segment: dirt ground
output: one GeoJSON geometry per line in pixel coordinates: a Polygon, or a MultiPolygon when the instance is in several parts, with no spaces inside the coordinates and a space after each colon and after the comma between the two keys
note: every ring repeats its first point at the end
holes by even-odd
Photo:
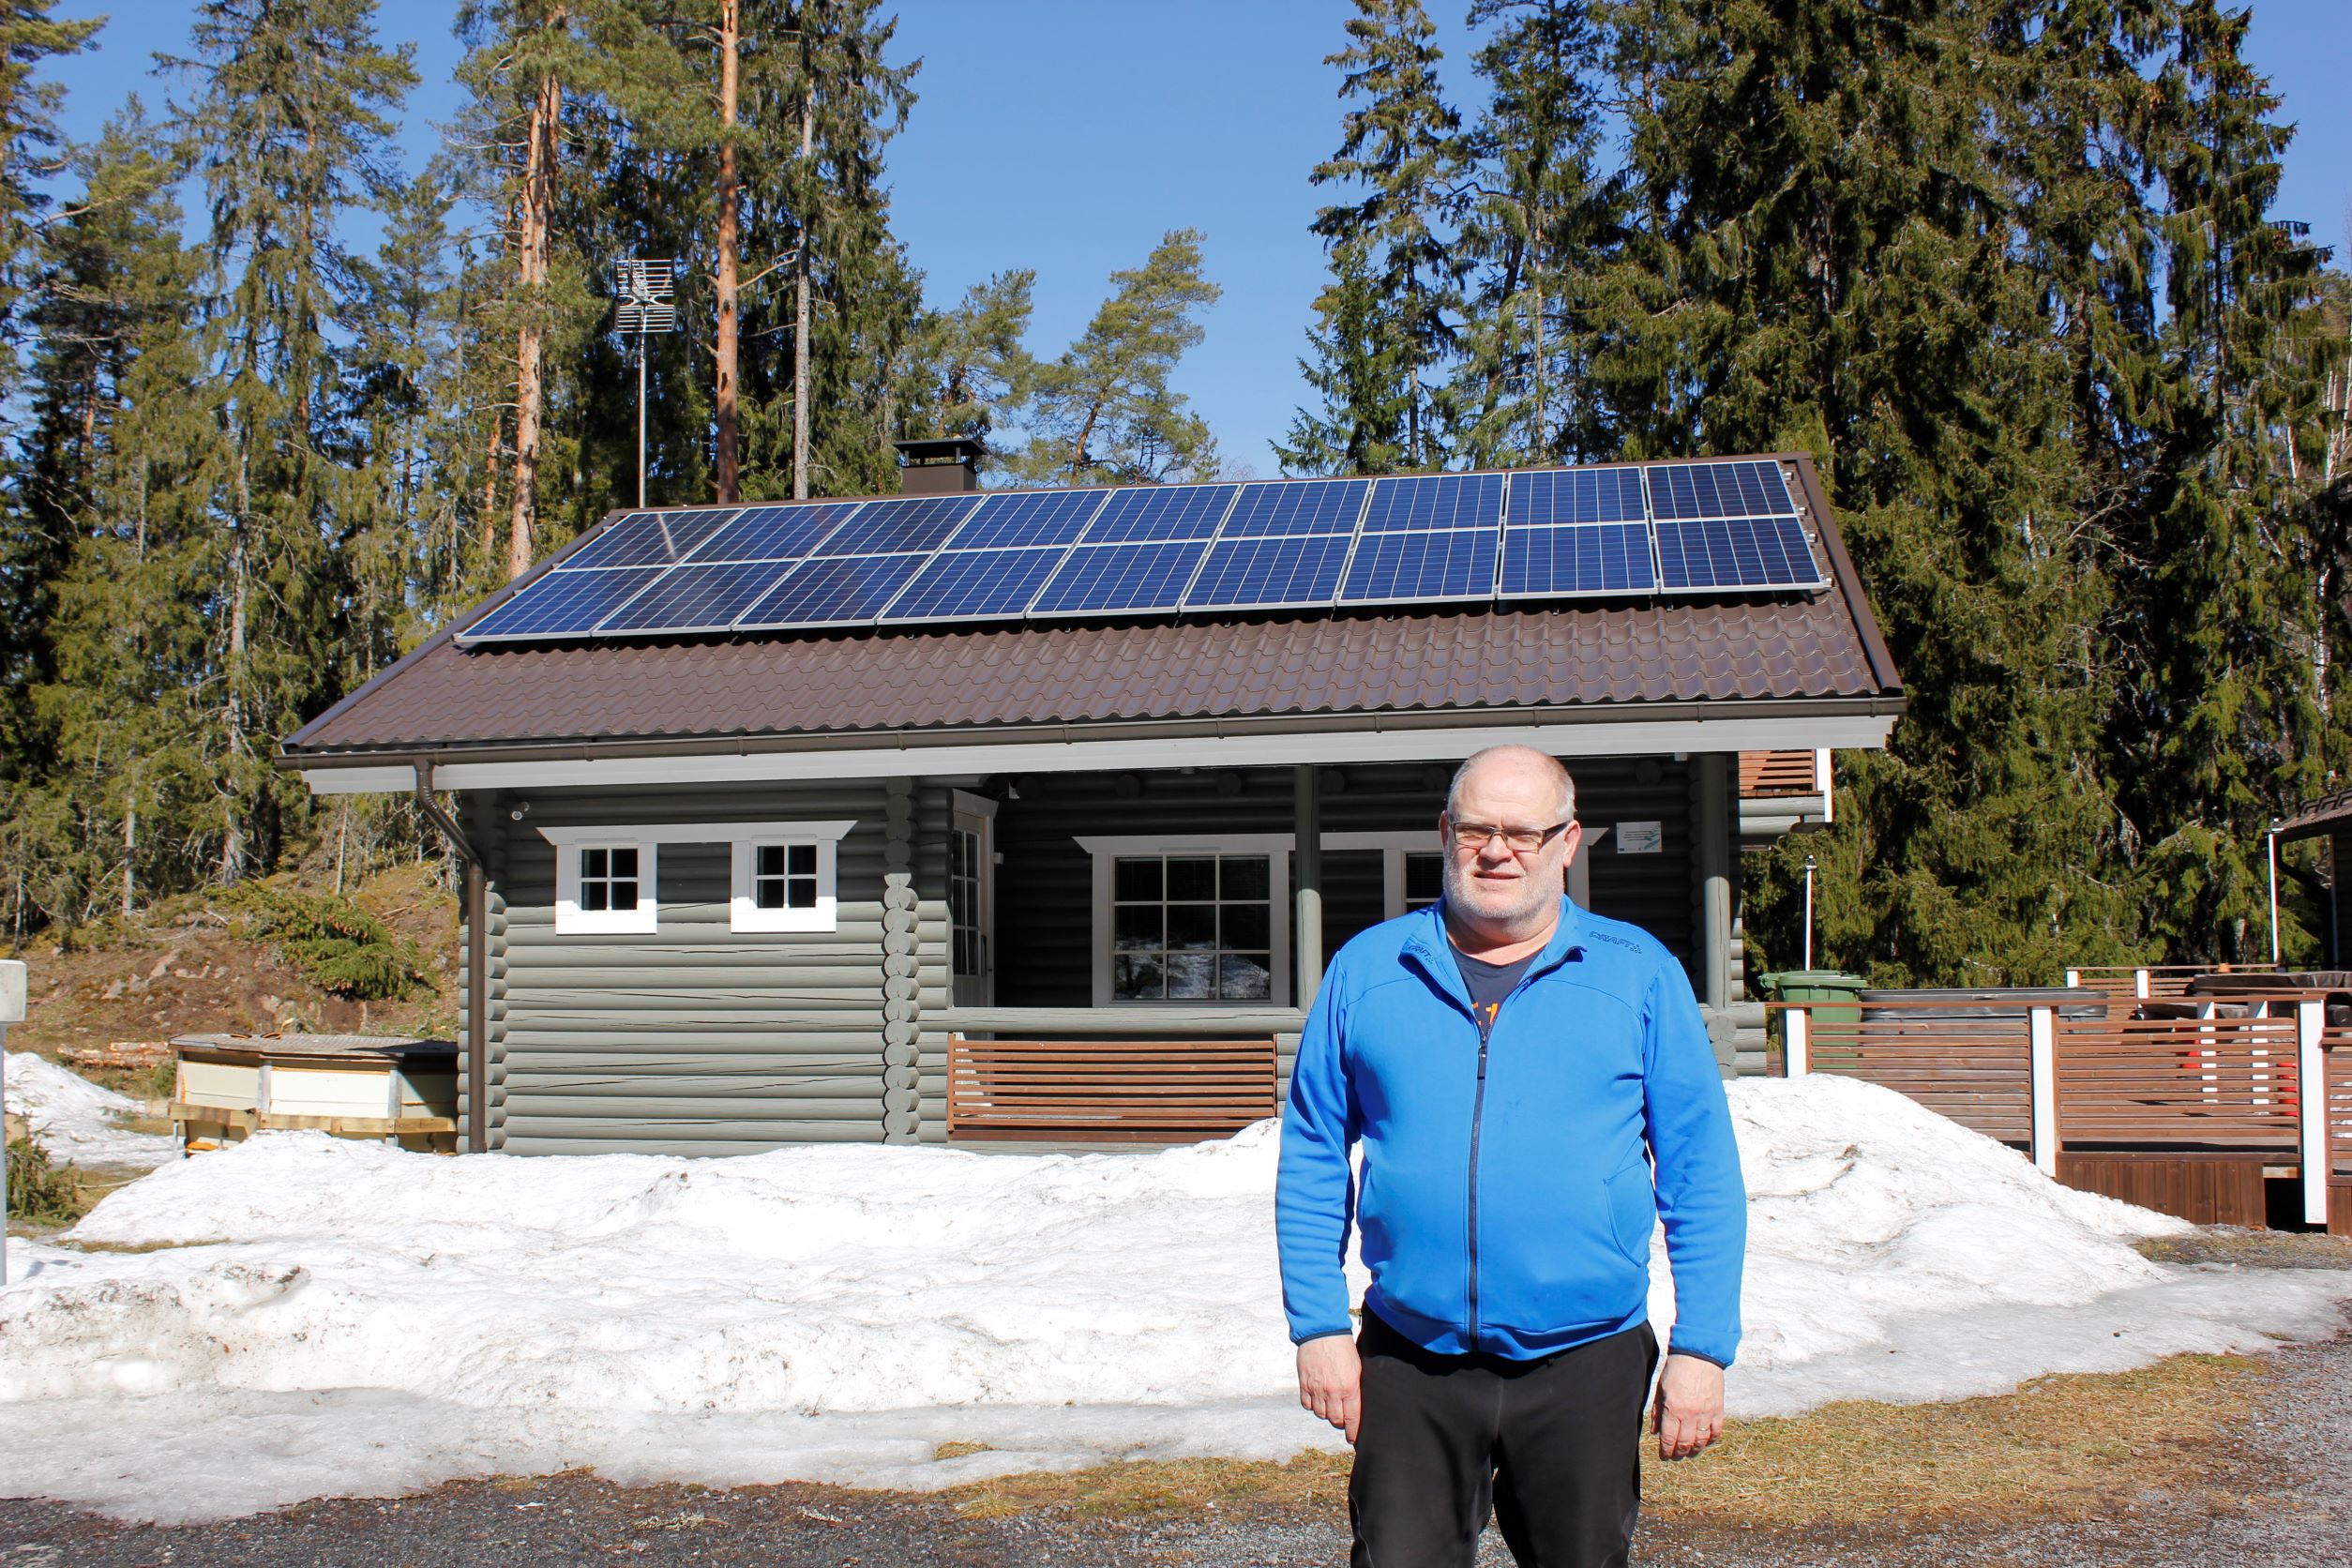
{"type": "MultiPolygon", "coordinates": [[[[451,1034],[457,1020],[456,902],[441,885],[437,865],[409,863],[380,872],[351,889],[354,901],[419,948],[436,991],[399,1002],[364,1003],[329,995],[309,983],[269,946],[240,937],[236,916],[196,896],[173,898],[133,918],[77,933],[63,943],[42,939],[13,954],[28,963],[28,1018],[8,1030],[8,1048],[54,1056],[68,1048],[165,1040],[179,1034],[218,1032],[307,1031],[451,1034]]],[[[146,1085],[98,1071],[87,1075],[129,1093],[144,1093],[146,1085]]]]}

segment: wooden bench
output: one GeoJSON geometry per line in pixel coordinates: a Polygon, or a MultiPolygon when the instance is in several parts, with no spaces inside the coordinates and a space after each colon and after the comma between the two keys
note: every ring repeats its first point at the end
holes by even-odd
{"type": "Polygon", "coordinates": [[[1274,1039],[1110,1041],[976,1040],[951,1035],[948,1070],[948,1127],[950,1138],[1105,1142],[1184,1142],[1227,1136],[1276,1112],[1276,1055],[1274,1039]]]}

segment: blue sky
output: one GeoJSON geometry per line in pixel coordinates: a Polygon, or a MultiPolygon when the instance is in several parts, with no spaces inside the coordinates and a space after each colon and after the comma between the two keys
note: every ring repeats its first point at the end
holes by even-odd
{"type": "MultiPolygon", "coordinates": [[[[1323,199],[1305,175],[1337,143],[1337,74],[1320,61],[1342,43],[1348,0],[899,0],[898,58],[923,57],[914,115],[890,153],[896,224],[937,304],[954,301],[968,284],[1010,266],[1038,269],[1033,351],[1052,354],[1081,331],[1117,267],[1137,265],[1166,229],[1190,225],[1205,232],[1208,272],[1226,291],[1177,382],[1211,424],[1229,466],[1275,473],[1270,449],[1305,393],[1296,369],[1323,264],[1307,224],[1323,199]]],[[[2284,97],[2284,116],[2299,124],[2275,215],[2308,220],[2317,240],[2344,249],[2352,197],[2352,0],[2256,0],[2249,53],[2284,97]]],[[[153,0],[63,0],[60,14],[111,16],[97,52],[53,68],[68,88],[67,131],[85,137],[134,89],[158,108],[167,88],[147,75],[153,52],[183,50],[192,8],[153,0]]],[[[420,164],[456,107],[447,0],[410,0],[383,9],[383,36],[415,43],[421,83],[409,106],[403,148],[420,164]]],[[[1432,5],[1440,24],[1449,95],[1466,98],[1472,83],[1462,2],[1432,5]]]]}

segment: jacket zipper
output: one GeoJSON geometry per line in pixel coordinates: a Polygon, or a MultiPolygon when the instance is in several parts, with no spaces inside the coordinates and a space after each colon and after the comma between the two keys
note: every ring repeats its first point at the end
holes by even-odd
{"type": "Polygon", "coordinates": [[[1484,1100],[1486,1084],[1488,1044],[1494,1020],[1481,1029],[1468,1174],[1468,1208],[1469,1229],[1468,1263],[1468,1309],[1469,1349],[1474,1352],[1478,1348],[1479,1323],[1479,1168],[1484,1100]]]}

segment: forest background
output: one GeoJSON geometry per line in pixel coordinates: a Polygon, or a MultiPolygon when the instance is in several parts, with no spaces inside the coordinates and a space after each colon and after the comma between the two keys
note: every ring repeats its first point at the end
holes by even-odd
{"type": "MultiPolygon", "coordinates": [[[[1785,963],[1796,946],[1792,878],[1808,852],[1823,866],[1821,952],[1886,982],[2048,980],[2063,963],[2267,957],[2265,826],[2288,805],[2338,784],[2352,748],[2340,700],[2352,506],[2352,287],[2304,225],[2272,219],[2290,114],[2245,57],[2243,15],[2193,0],[1473,0],[1451,57],[1419,0],[1358,0],[1327,61],[1336,98],[1329,157],[1304,169],[1329,268],[1302,364],[1310,394],[1274,454],[1285,473],[1380,473],[1800,448],[1814,453],[1905,674],[1911,705],[1886,753],[1842,756],[1838,827],[1750,860],[1750,943],[1785,963]]],[[[922,47],[877,0],[468,0],[458,8],[462,108],[428,167],[402,169],[389,143],[415,71],[366,0],[213,0],[140,96],[79,143],[58,132],[58,69],[98,34],[40,0],[0,7],[1,407],[0,895],[11,936],[60,935],[182,891],[263,878],[333,837],[356,865],[439,852],[406,802],[320,807],[269,762],[279,738],[635,491],[636,376],[609,319],[612,257],[678,257],[687,330],[652,345],[652,486],[667,502],[890,490],[894,436],[984,435],[997,484],[1154,482],[1233,472],[1176,375],[1218,293],[1199,232],[1171,226],[1060,354],[1031,353],[1036,274],[1009,268],[927,307],[921,267],[893,233],[885,155],[917,104],[922,47]]],[[[2286,855],[2289,960],[2316,960],[2333,869],[2301,848],[2286,855]]]]}

